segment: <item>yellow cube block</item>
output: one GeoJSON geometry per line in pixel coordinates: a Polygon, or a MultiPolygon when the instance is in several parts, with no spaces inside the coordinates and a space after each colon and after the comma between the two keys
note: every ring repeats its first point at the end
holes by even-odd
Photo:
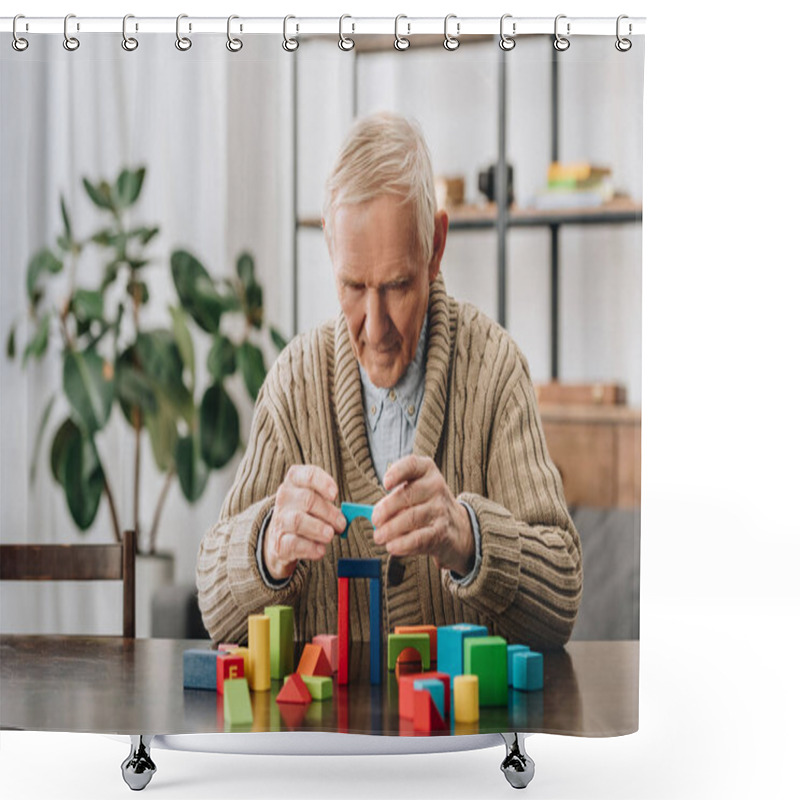
{"type": "Polygon", "coordinates": [[[478,675],[456,675],[453,684],[454,718],[456,723],[470,723],[477,722],[479,718],[479,684],[478,675]]]}

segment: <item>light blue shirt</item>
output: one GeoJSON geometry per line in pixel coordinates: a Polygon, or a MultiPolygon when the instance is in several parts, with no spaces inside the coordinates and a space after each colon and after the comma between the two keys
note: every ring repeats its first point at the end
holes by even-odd
{"type": "MultiPolygon", "coordinates": [[[[364,412],[370,452],[377,477],[382,484],[387,470],[392,463],[413,452],[413,442],[425,388],[425,361],[428,321],[425,316],[414,358],[396,385],[390,389],[374,387],[363,367],[359,364],[364,412]]],[[[451,571],[452,579],[461,585],[469,585],[477,574],[481,563],[481,549],[480,532],[475,512],[467,502],[460,501],[467,510],[470,517],[475,543],[475,559],[473,568],[467,576],[460,576],[451,571]]],[[[267,515],[260,531],[256,548],[256,557],[260,573],[266,585],[272,588],[279,588],[289,581],[275,582],[269,574],[263,561],[263,541],[268,523],[272,512],[267,515]]]]}

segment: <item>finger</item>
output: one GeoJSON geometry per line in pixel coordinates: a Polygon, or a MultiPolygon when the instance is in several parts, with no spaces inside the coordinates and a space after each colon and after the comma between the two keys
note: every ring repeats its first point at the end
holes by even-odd
{"type": "Polygon", "coordinates": [[[296,486],[311,489],[330,501],[335,500],[339,491],[337,485],[333,478],[324,470],[316,465],[307,464],[305,465],[292,465],[287,473],[286,480],[296,486]]]}
{"type": "Polygon", "coordinates": [[[409,508],[403,509],[375,529],[374,536],[375,542],[380,545],[387,545],[392,541],[429,525],[432,519],[433,508],[430,503],[419,505],[414,505],[409,508]]]}
{"type": "Polygon", "coordinates": [[[389,492],[398,485],[405,481],[411,482],[422,477],[432,469],[437,469],[432,459],[411,454],[404,457],[393,463],[386,472],[384,476],[384,486],[389,492]]]}
{"type": "Polygon", "coordinates": [[[286,535],[292,534],[325,545],[331,542],[334,535],[333,527],[319,519],[308,514],[304,511],[294,508],[280,510],[276,524],[276,529],[279,534],[286,535]]]}
{"type": "Polygon", "coordinates": [[[319,560],[325,555],[325,547],[310,540],[297,535],[293,533],[286,533],[276,541],[275,554],[280,561],[287,562],[303,559],[310,560],[319,560]]]}
{"type": "Polygon", "coordinates": [[[302,511],[310,516],[314,517],[327,524],[340,533],[345,529],[347,522],[342,512],[331,502],[324,498],[317,492],[312,489],[306,488],[292,487],[289,492],[288,507],[293,509],[302,511]]]}
{"type": "Polygon", "coordinates": [[[378,527],[384,524],[399,512],[417,505],[422,505],[436,494],[438,483],[436,473],[429,472],[422,477],[413,481],[398,485],[389,495],[379,501],[374,507],[372,517],[373,524],[378,527]]]}
{"type": "Polygon", "coordinates": [[[400,557],[414,555],[429,555],[434,552],[436,539],[436,529],[432,526],[428,526],[423,528],[417,529],[396,538],[387,544],[386,548],[388,553],[393,556],[400,557]]]}

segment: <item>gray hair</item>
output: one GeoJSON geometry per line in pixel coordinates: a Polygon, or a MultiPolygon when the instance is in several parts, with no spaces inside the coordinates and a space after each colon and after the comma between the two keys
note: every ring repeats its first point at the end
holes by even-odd
{"type": "Polygon", "coordinates": [[[412,229],[412,248],[426,267],[432,257],[436,200],[431,157],[420,127],[417,122],[391,112],[380,112],[357,120],[349,132],[340,150],[333,168],[326,182],[322,216],[326,240],[329,250],[333,245],[333,218],[339,206],[360,204],[384,195],[398,196],[410,206],[413,220],[412,229]]]}

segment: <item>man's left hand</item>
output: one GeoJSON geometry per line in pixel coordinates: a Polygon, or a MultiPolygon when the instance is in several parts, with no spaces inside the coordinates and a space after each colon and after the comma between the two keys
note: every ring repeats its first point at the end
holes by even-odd
{"type": "Polygon", "coordinates": [[[375,543],[385,546],[389,555],[400,556],[423,554],[433,557],[439,569],[449,569],[461,575],[467,575],[474,565],[475,543],[468,511],[453,495],[434,461],[429,458],[409,455],[392,464],[384,476],[384,486],[391,493],[374,506],[372,517],[375,543]]]}

